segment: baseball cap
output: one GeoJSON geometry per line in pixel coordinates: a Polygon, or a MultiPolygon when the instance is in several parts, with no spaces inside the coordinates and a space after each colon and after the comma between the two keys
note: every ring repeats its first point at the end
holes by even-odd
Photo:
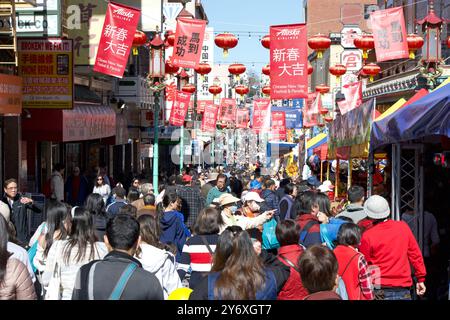
{"type": "Polygon", "coordinates": [[[369,197],[364,204],[364,210],[369,218],[376,219],[383,219],[387,218],[390,214],[390,209],[387,200],[382,197],[378,195],[374,195],[370,197],[369,197]]]}
{"type": "Polygon", "coordinates": [[[233,203],[236,203],[240,201],[240,199],[228,193],[223,193],[218,199],[219,204],[222,206],[233,203]]]}
{"type": "Polygon", "coordinates": [[[333,191],[334,187],[334,185],[330,182],[332,181],[327,180],[323,182],[322,185],[319,186],[318,189],[321,192],[326,192],[333,191]]]}
{"type": "Polygon", "coordinates": [[[252,180],[254,181],[251,181],[250,185],[250,189],[261,189],[261,187],[262,187],[260,182],[256,180],[252,180]]]}
{"type": "Polygon", "coordinates": [[[316,176],[312,176],[307,179],[308,186],[309,185],[316,187],[319,187],[321,184],[319,180],[318,180],[316,176]]]}
{"type": "Polygon", "coordinates": [[[245,196],[241,199],[244,201],[251,201],[262,202],[265,200],[261,198],[258,193],[254,192],[249,192],[245,194],[245,196]]]}

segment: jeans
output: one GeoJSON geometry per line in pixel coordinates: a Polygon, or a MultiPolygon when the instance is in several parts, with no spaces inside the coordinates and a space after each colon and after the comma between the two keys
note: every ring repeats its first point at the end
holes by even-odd
{"type": "Polygon", "coordinates": [[[396,289],[385,288],[381,289],[375,290],[376,297],[377,296],[383,300],[412,300],[410,291],[408,288],[402,289],[396,289]]]}

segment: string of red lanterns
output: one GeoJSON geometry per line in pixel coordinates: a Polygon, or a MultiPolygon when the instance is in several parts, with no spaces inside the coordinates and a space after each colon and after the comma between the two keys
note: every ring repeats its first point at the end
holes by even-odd
{"type": "Polygon", "coordinates": [[[373,35],[369,34],[368,34],[360,36],[354,39],[354,44],[356,48],[363,50],[363,58],[365,61],[368,57],[368,55],[367,51],[373,49],[374,49],[374,42],[373,35]]]}
{"type": "Polygon", "coordinates": [[[308,41],[308,45],[311,49],[316,51],[317,53],[317,58],[320,59],[323,57],[323,52],[329,48],[331,44],[331,40],[330,38],[326,36],[321,34],[317,34],[309,39],[308,41]]]}
{"type": "Polygon", "coordinates": [[[336,64],[336,65],[330,67],[329,70],[330,74],[334,75],[335,76],[337,81],[339,81],[340,76],[344,75],[346,73],[347,69],[344,65],[340,64],[336,64]]]}
{"type": "Polygon", "coordinates": [[[242,99],[244,95],[249,93],[249,88],[247,86],[241,85],[239,85],[235,87],[235,92],[238,94],[240,94],[241,98],[242,99]]]}
{"type": "Polygon", "coordinates": [[[239,75],[243,73],[247,70],[246,69],[245,65],[241,64],[231,64],[228,68],[229,73],[234,75],[237,81],[241,80],[240,79],[239,75]]]}
{"type": "Polygon", "coordinates": [[[204,77],[205,75],[210,73],[212,69],[210,65],[207,63],[199,63],[196,69],[195,70],[199,75],[200,73],[202,81],[204,80],[204,77]]]}
{"type": "Polygon", "coordinates": [[[408,34],[407,37],[407,41],[409,52],[409,58],[411,59],[415,59],[415,51],[419,49],[423,46],[424,42],[424,39],[421,37],[415,34],[408,34]]]}
{"type": "Polygon", "coordinates": [[[373,78],[380,73],[381,69],[377,64],[373,63],[370,63],[363,66],[362,70],[367,76],[368,74],[370,78],[370,82],[373,82],[373,78]]]}
{"type": "Polygon", "coordinates": [[[196,86],[192,84],[188,83],[189,84],[184,85],[181,90],[186,93],[190,93],[191,94],[195,93],[196,89],[196,86]]]}
{"type": "Polygon", "coordinates": [[[230,33],[223,33],[217,35],[214,40],[215,44],[219,47],[223,49],[223,56],[226,57],[228,56],[228,50],[237,46],[238,42],[238,40],[236,36],[230,33]]]}
{"type": "Polygon", "coordinates": [[[209,91],[212,95],[213,93],[214,99],[215,99],[217,95],[221,93],[222,92],[222,88],[220,86],[216,85],[213,85],[209,87],[209,91]]]}
{"type": "Polygon", "coordinates": [[[135,30],[137,31],[135,32],[132,44],[133,51],[133,55],[138,55],[138,50],[137,48],[146,44],[147,40],[147,37],[145,33],[139,30],[135,30]]]}

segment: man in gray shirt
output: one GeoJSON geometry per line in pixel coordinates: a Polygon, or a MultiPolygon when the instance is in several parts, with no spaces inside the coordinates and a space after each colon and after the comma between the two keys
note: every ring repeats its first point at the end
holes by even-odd
{"type": "Polygon", "coordinates": [[[356,225],[360,220],[367,218],[367,214],[364,210],[363,206],[365,198],[365,191],[363,187],[356,185],[349,188],[347,195],[349,201],[350,201],[345,210],[337,215],[336,218],[343,217],[347,217],[352,219],[356,225]]]}

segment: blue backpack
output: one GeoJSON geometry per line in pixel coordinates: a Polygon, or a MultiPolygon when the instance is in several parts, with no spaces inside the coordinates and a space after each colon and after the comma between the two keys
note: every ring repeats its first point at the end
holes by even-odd
{"type": "Polygon", "coordinates": [[[276,237],[275,231],[277,224],[277,222],[275,218],[271,218],[271,219],[263,224],[262,241],[262,248],[267,250],[270,249],[275,249],[280,247],[280,245],[276,237]]]}

